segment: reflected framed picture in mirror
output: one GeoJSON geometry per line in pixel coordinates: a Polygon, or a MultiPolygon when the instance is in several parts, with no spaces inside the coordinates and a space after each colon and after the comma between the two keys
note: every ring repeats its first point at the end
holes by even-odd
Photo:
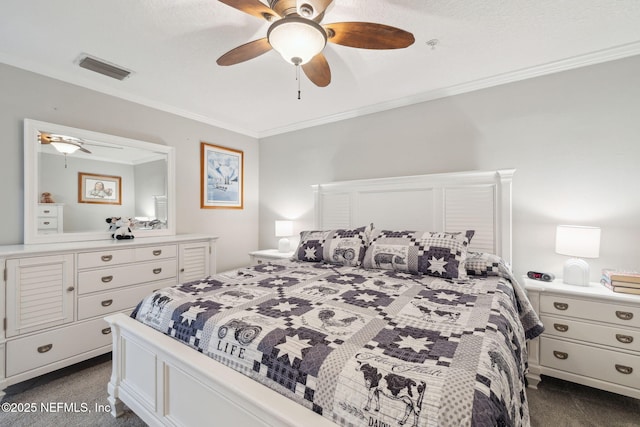
{"type": "Polygon", "coordinates": [[[78,203],[86,203],[109,204],[122,205],[121,188],[121,176],[101,175],[82,172],[78,172],[78,203]]]}
{"type": "Polygon", "coordinates": [[[243,209],[243,153],[242,151],[201,142],[201,208],[218,208],[243,209]]]}

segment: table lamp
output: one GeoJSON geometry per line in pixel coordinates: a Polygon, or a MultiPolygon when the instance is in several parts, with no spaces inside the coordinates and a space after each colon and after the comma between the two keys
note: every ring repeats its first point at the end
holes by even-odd
{"type": "Polygon", "coordinates": [[[278,248],[279,252],[290,252],[290,245],[288,237],[293,236],[293,222],[288,220],[275,220],[275,233],[276,237],[282,237],[279,241],[278,248]]]}
{"type": "Polygon", "coordinates": [[[556,253],[573,257],[565,262],[563,270],[563,282],[570,285],[587,286],[589,282],[589,264],[581,258],[599,258],[600,237],[601,231],[599,227],[593,227],[569,225],[558,225],[556,235],[556,253]]]}

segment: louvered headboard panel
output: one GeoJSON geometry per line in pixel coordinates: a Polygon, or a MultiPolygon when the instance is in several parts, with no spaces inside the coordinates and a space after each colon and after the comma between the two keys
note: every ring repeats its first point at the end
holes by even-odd
{"type": "Polygon", "coordinates": [[[470,250],[494,253],[503,257],[507,262],[511,262],[512,203],[511,198],[513,169],[484,172],[465,172],[347,181],[322,184],[313,186],[315,194],[315,220],[317,229],[351,228],[373,223],[377,229],[404,230],[452,231],[476,230],[470,246],[470,250]]]}

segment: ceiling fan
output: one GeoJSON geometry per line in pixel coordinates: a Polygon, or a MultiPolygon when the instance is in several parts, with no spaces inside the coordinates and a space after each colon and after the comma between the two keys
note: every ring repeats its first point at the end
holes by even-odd
{"type": "Polygon", "coordinates": [[[415,39],[411,33],[388,25],[364,22],[343,22],[320,25],[327,8],[334,0],[268,0],[269,6],[259,0],[218,0],[223,3],[251,15],[272,23],[267,32],[267,37],[249,42],[233,49],[218,58],[217,64],[223,66],[234,65],[257,57],[273,49],[280,53],[286,61],[301,67],[309,79],[318,87],[325,87],[331,82],[331,73],[329,65],[322,52],[327,42],[363,49],[396,49],[408,47],[414,43],[415,39]]]}
{"type": "Polygon", "coordinates": [[[78,150],[90,154],[92,152],[84,147],[85,142],[81,139],[69,136],[40,132],[38,136],[40,144],[51,144],[58,152],[65,154],[71,154],[78,150]]]}

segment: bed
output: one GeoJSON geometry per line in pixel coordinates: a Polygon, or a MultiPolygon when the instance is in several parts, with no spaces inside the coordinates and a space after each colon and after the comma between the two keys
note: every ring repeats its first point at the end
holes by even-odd
{"type": "Polygon", "coordinates": [[[511,178],[513,170],[350,181],[315,186],[316,229],[302,233],[295,259],[238,269],[154,292],[141,301],[131,317],[121,314],[108,317],[113,336],[113,371],[108,387],[113,416],[119,415],[125,404],[150,425],[205,425],[209,424],[317,426],[353,425],[358,426],[529,425],[525,388],[526,340],[537,336],[543,328],[511,271],[511,178]]]}

